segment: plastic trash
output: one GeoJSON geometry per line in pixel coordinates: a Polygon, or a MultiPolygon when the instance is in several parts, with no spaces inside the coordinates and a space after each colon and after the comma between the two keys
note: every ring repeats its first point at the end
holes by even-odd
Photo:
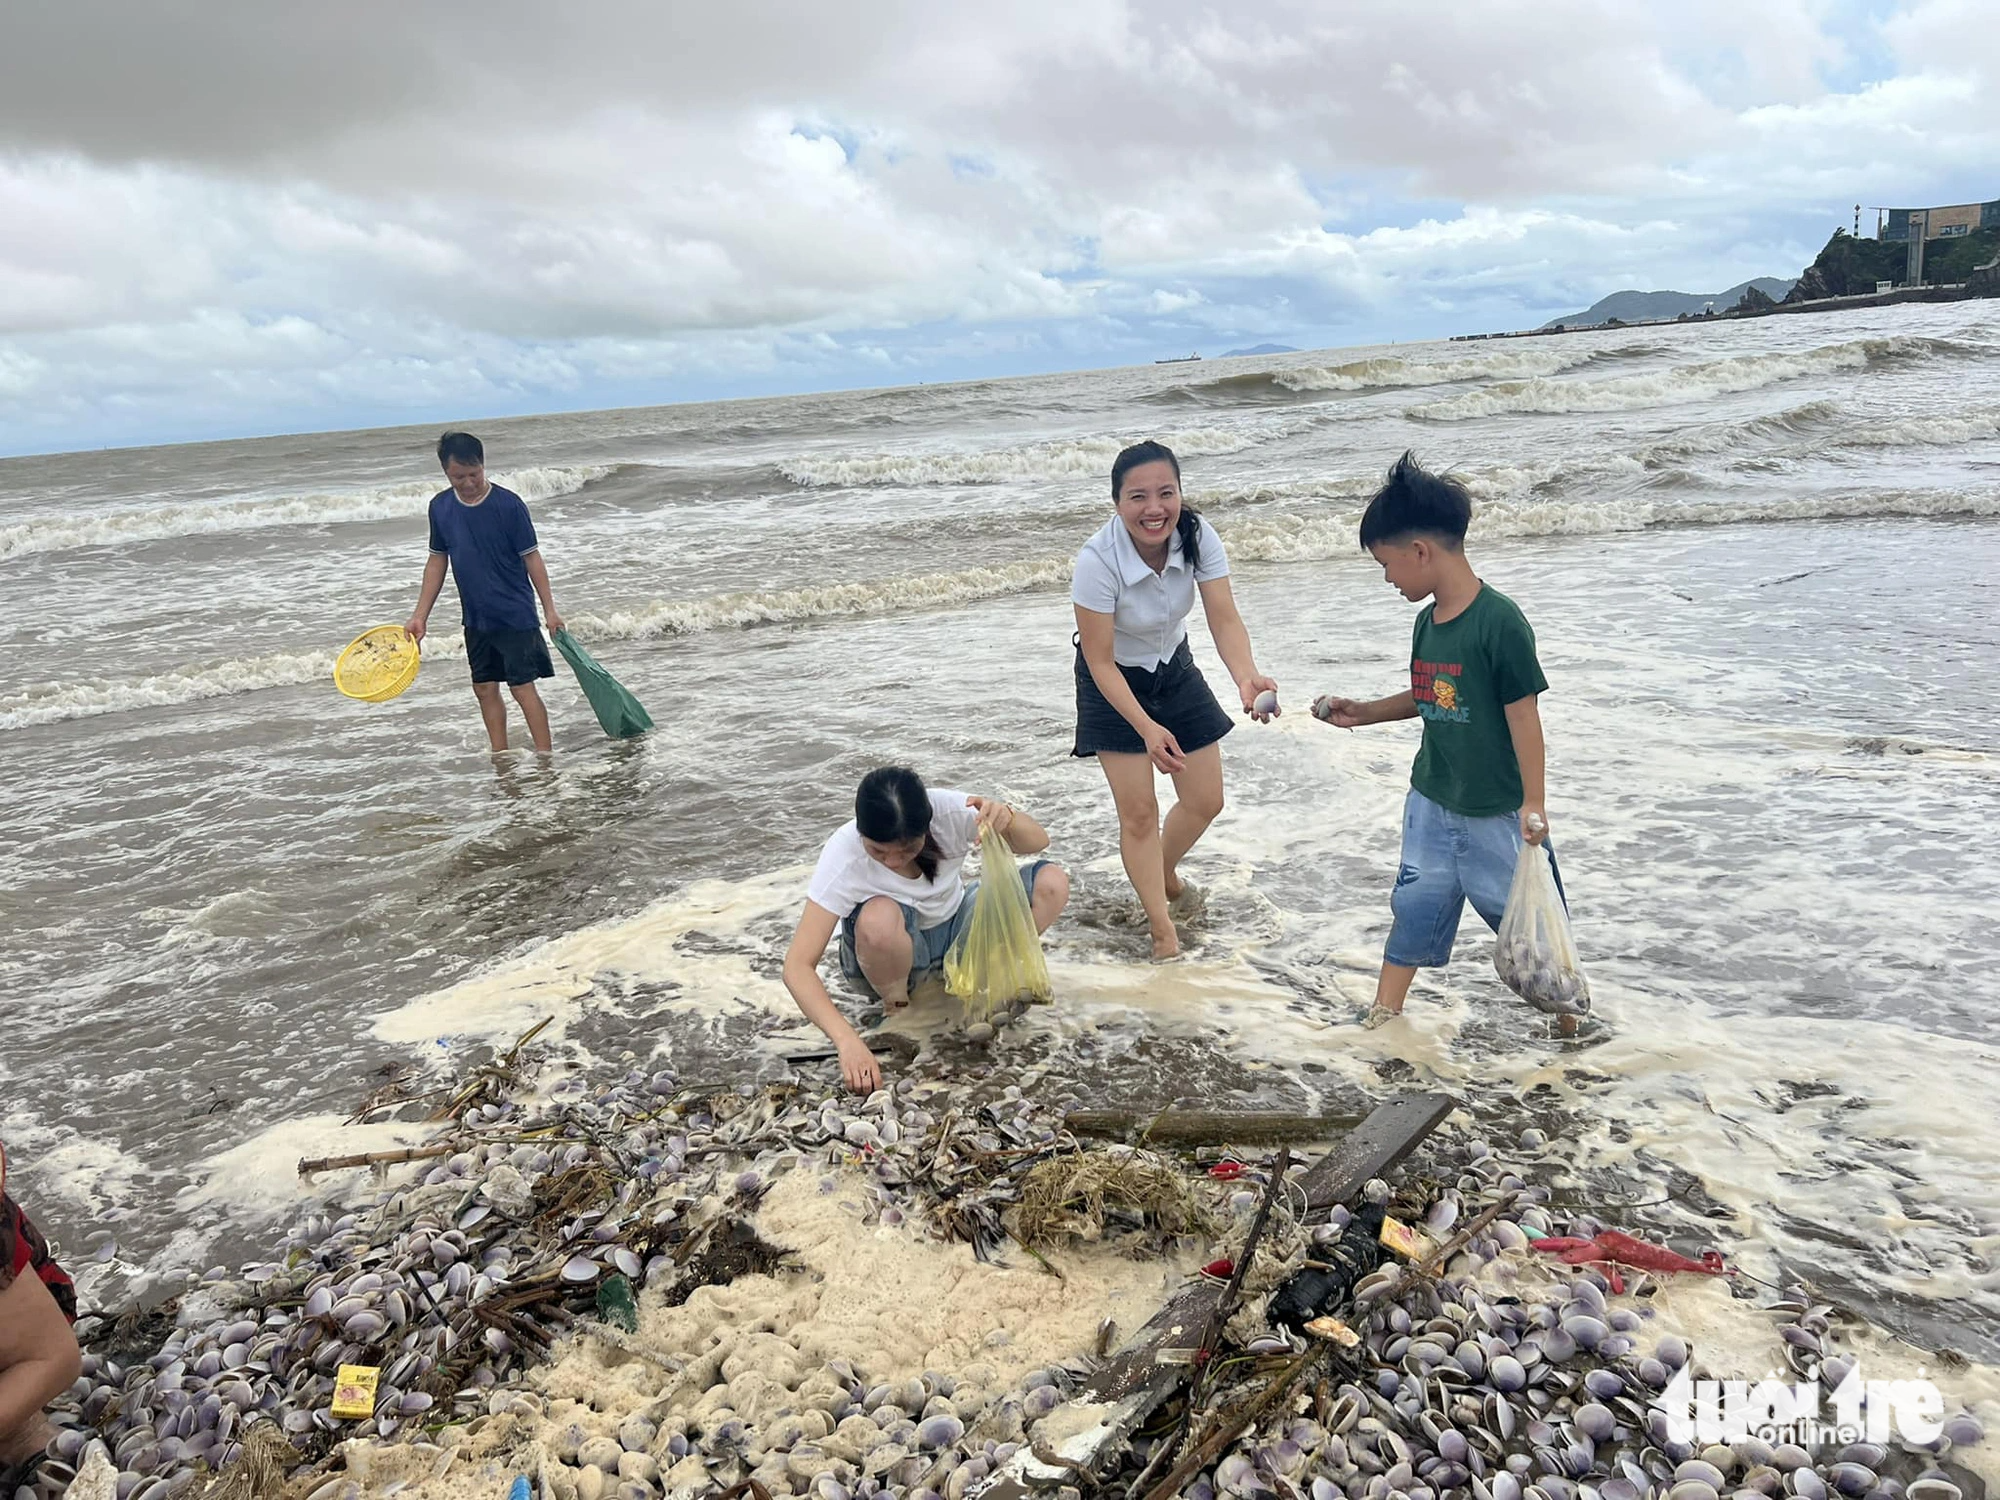
{"type": "Polygon", "coordinates": [[[1549,854],[1543,845],[1525,844],[1520,854],[1497,936],[1494,959],[1496,971],[1509,988],[1541,1013],[1583,1016],[1590,1009],[1590,990],[1574,944],[1563,900],[1554,880],[1549,854]]]}
{"type": "Polygon", "coordinates": [[[1300,1271],[1273,1293],[1268,1306],[1268,1318],[1275,1325],[1303,1331],[1309,1322],[1347,1303],[1356,1284],[1383,1261],[1383,1247],[1379,1239],[1385,1215],[1380,1205],[1364,1205],[1333,1245],[1315,1248],[1311,1254],[1328,1269],[1308,1268],[1300,1271]]]}
{"type": "Polygon", "coordinates": [[[1021,880],[1013,851],[989,826],[981,835],[982,874],[967,927],[946,955],[944,966],[947,992],[963,1001],[967,1022],[980,1023],[1017,1000],[1046,1001],[1053,991],[1025,885],[1021,880]]]}
{"type": "Polygon", "coordinates": [[[596,1304],[601,1320],[628,1333],[638,1333],[638,1314],[632,1284],[623,1274],[613,1273],[602,1281],[596,1294],[596,1304]]]}
{"type": "Polygon", "coordinates": [[[621,685],[564,629],[553,632],[552,641],[573,670],[604,731],[613,738],[631,738],[653,728],[653,721],[635,697],[621,685]]]}

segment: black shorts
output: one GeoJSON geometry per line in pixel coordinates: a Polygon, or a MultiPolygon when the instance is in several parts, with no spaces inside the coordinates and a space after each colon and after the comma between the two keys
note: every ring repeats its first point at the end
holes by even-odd
{"type": "MultiPolygon", "coordinates": [[[[1120,664],[1119,669],[1147,715],[1170,732],[1184,754],[1217,742],[1234,727],[1230,716],[1222,709],[1195,663],[1185,637],[1170,660],[1152,672],[1120,664]]],[[[1079,648],[1075,657],[1077,724],[1073,756],[1088,757],[1102,752],[1146,754],[1145,741],[1099,690],[1079,648]]]]}
{"type": "Polygon", "coordinates": [[[541,678],[553,678],[554,668],[540,629],[479,630],[468,626],[464,631],[467,656],[473,683],[505,682],[511,686],[520,686],[541,678]]]}

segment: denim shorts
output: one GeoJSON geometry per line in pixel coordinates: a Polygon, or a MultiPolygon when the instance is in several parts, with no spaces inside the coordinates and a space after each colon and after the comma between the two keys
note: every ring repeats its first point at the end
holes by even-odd
{"type": "MultiPolygon", "coordinates": [[[[1393,923],[1385,951],[1385,962],[1401,967],[1441,967],[1448,963],[1466,900],[1488,925],[1498,931],[1523,842],[1518,812],[1488,817],[1469,817],[1452,812],[1412,789],[1406,800],[1400,868],[1391,900],[1393,923]]],[[[1559,891],[1561,879],[1552,844],[1546,844],[1559,891]]]]}
{"type": "MultiPolygon", "coordinates": [[[[969,923],[978,886],[977,881],[967,884],[957,910],[943,922],[931,928],[919,928],[917,910],[909,904],[901,904],[904,923],[912,942],[912,961],[909,981],[913,986],[922,975],[942,969],[946,954],[969,923]]],[[[860,907],[840,920],[840,965],[843,976],[870,999],[881,998],[860,968],[855,945],[855,931],[860,907]]],[[[1016,867],[1032,902],[1036,877],[1051,861],[1039,860],[1016,867]]]]}

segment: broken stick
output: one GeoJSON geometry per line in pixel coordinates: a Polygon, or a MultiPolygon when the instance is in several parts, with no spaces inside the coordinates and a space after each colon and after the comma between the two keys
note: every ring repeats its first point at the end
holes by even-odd
{"type": "Polygon", "coordinates": [[[1082,1137],[1137,1140],[1164,1146],[1255,1145],[1328,1140],[1359,1124],[1357,1117],[1277,1111],[1229,1111],[1171,1108],[1164,1110],[1133,1108],[1068,1110],[1064,1119],[1065,1130],[1082,1137]]]}
{"type": "Polygon", "coordinates": [[[455,1141],[437,1144],[344,1156],[300,1160],[297,1169],[299,1175],[309,1177],[319,1172],[404,1163],[452,1154],[462,1148],[455,1141]]]}
{"type": "Polygon", "coordinates": [[[1263,1392],[1241,1404],[1236,1410],[1218,1421],[1211,1433],[1187,1453],[1180,1463],[1146,1494],[1143,1500],[1172,1500],[1188,1480],[1217,1457],[1248,1428],[1290,1393],[1314,1361],[1324,1356],[1328,1346],[1321,1344],[1299,1355],[1275,1377],[1263,1392]]]}

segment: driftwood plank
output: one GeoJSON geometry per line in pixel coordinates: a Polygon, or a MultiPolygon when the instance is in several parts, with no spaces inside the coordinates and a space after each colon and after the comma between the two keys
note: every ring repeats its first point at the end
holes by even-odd
{"type": "MultiPolygon", "coordinates": [[[[1223,1287],[1203,1280],[1180,1291],[1066,1402],[1037,1424],[1036,1443],[1022,1448],[979,1492],[979,1500],[1025,1500],[1037,1487],[1072,1479],[1074,1464],[1092,1470],[1127,1440],[1133,1431],[1191,1375],[1186,1352],[1198,1343],[1223,1292],[1223,1287]],[[1051,1463],[1036,1455],[1035,1448],[1061,1462],[1051,1463]]],[[[1312,1209],[1323,1209],[1353,1199],[1367,1182],[1401,1162],[1448,1114],[1457,1101],[1443,1094],[1409,1094],[1388,1099],[1297,1179],[1312,1209]]]]}
{"type": "Polygon", "coordinates": [[[1111,1108],[1070,1110],[1064,1117],[1065,1129],[1078,1136],[1139,1140],[1165,1145],[1258,1145],[1329,1140],[1361,1123],[1356,1116],[1273,1111],[1225,1111],[1194,1109],[1111,1108]]]}

